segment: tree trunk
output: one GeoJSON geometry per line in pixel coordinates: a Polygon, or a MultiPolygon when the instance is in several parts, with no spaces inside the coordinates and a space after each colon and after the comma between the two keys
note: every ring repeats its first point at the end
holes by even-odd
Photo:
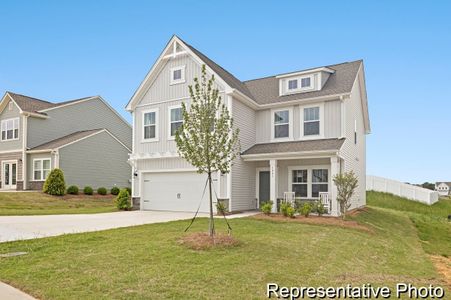
{"type": "Polygon", "coordinates": [[[208,176],[209,192],[210,210],[209,229],[209,234],[212,238],[215,234],[214,221],[213,214],[213,210],[212,191],[212,185],[211,172],[208,172],[208,176]]]}

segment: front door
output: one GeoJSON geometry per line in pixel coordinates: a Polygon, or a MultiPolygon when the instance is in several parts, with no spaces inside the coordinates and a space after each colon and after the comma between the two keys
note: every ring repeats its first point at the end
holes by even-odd
{"type": "Polygon", "coordinates": [[[260,171],[259,174],[259,197],[258,195],[259,201],[259,206],[261,206],[263,202],[264,203],[270,200],[270,172],[268,171],[260,171]]]}
{"type": "Polygon", "coordinates": [[[2,165],[2,176],[3,180],[2,188],[5,189],[16,189],[17,179],[17,163],[15,162],[4,162],[2,165]]]}

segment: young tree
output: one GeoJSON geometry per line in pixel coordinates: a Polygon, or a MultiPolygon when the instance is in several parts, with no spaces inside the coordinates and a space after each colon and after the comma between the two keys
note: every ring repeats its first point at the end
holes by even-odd
{"type": "Polygon", "coordinates": [[[343,220],[345,220],[347,211],[351,205],[351,198],[355,191],[358,186],[358,180],[353,171],[348,172],[343,172],[345,173],[335,175],[333,179],[334,184],[337,186],[337,200],[340,206],[340,211],[342,215],[343,220]]]}
{"type": "Polygon", "coordinates": [[[180,156],[187,160],[190,164],[197,168],[197,173],[206,173],[208,178],[209,192],[210,215],[209,224],[209,235],[213,237],[215,233],[213,215],[212,184],[212,173],[219,171],[224,174],[229,173],[232,162],[236,157],[239,152],[238,129],[233,129],[233,121],[226,106],[223,103],[218,89],[214,87],[214,76],[207,80],[206,68],[203,64],[202,69],[201,81],[197,78],[194,79],[194,87],[190,85],[189,90],[191,102],[188,110],[186,103],[182,103],[183,124],[177,130],[175,139],[180,156]]]}

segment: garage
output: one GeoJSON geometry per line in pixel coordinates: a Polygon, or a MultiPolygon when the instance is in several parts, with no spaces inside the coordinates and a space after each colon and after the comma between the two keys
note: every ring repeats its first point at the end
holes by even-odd
{"type": "MultiPolygon", "coordinates": [[[[142,202],[144,210],[154,210],[175,211],[194,212],[198,209],[204,189],[207,176],[206,174],[199,174],[195,172],[164,172],[160,173],[144,173],[143,176],[142,202]]],[[[200,207],[200,212],[209,212],[208,186],[200,207]]]]}

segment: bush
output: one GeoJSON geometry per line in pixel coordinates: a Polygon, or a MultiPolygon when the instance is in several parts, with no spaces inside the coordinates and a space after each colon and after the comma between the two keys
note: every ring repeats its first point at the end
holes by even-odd
{"type": "Polygon", "coordinates": [[[55,195],[60,196],[64,195],[66,191],[66,187],[65,182],[63,171],[57,168],[56,168],[51,171],[46,180],[43,187],[43,192],[48,194],[51,195],[55,195]]]}
{"type": "Polygon", "coordinates": [[[290,206],[289,206],[286,211],[287,216],[291,218],[292,218],[296,217],[294,216],[296,211],[294,207],[290,206]]]}
{"type": "Polygon", "coordinates": [[[118,195],[120,191],[120,190],[119,188],[115,186],[116,187],[111,188],[110,194],[111,193],[113,195],[118,195]]]}
{"type": "Polygon", "coordinates": [[[85,195],[93,195],[93,188],[89,186],[85,186],[87,187],[84,187],[83,191],[85,195]]]}
{"type": "Polygon", "coordinates": [[[79,188],[77,186],[73,185],[69,186],[67,189],[67,193],[70,194],[74,195],[78,195],[79,191],[79,188]]]}
{"type": "Polygon", "coordinates": [[[103,187],[99,187],[97,190],[97,193],[100,195],[106,195],[107,193],[107,189],[103,187]]]}
{"type": "Polygon", "coordinates": [[[272,211],[273,203],[272,201],[268,201],[264,203],[263,203],[260,209],[261,209],[262,212],[267,215],[270,215],[272,211]]]}
{"type": "Polygon", "coordinates": [[[300,212],[303,216],[308,217],[312,210],[312,207],[310,203],[304,203],[304,204],[301,208],[300,212]]]}
{"type": "Polygon", "coordinates": [[[226,211],[226,207],[224,203],[220,201],[218,201],[216,205],[217,213],[223,215],[225,215],[226,211]]]}
{"type": "Polygon", "coordinates": [[[289,212],[287,212],[291,209],[289,208],[293,208],[294,209],[291,203],[289,202],[282,202],[280,206],[280,211],[283,215],[283,216],[287,217],[289,216],[289,212]]]}
{"type": "Polygon", "coordinates": [[[126,189],[130,196],[131,194],[132,196],[132,191],[130,187],[126,187],[123,189],[126,189]]]}
{"type": "Polygon", "coordinates": [[[125,188],[123,189],[121,189],[116,199],[116,205],[118,209],[123,210],[129,210],[131,206],[130,199],[130,195],[127,189],[125,188]]]}
{"type": "Polygon", "coordinates": [[[316,212],[317,212],[319,216],[322,216],[325,212],[326,214],[326,210],[323,204],[321,203],[320,202],[317,206],[316,212]]]}

